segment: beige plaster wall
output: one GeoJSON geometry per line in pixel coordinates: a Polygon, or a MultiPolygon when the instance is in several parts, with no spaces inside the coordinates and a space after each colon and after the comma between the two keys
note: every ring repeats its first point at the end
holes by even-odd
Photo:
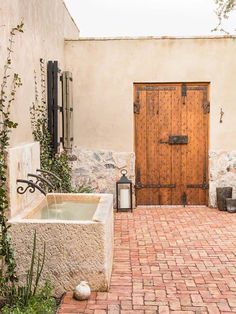
{"type": "Polygon", "coordinates": [[[35,69],[39,78],[40,73],[39,70],[39,62],[40,58],[47,60],[58,60],[60,68],[64,71],[64,39],[77,39],[79,35],[79,31],[70,16],[62,0],[5,0],[0,2],[0,77],[2,77],[3,67],[7,49],[10,29],[18,24],[22,19],[24,22],[24,33],[16,36],[14,52],[12,63],[12,71],[19,73],[22,79],[23,85],[17,93],[16,100],[12,111],[13,119],[19,124],[17,129],[12,132],[11,141],[12,146],[24,142],[28,143],[32,141],[32,135],[29,114],[29,109],[34,99],[34,71],[35,69]]]}
{"type": "Polygon", "coordinates": [[[133,82],[211,82],[210,93],[211,108],[210,119],[210,151],[219,150],[231,151],[236,148],[236,60],[235,56],[236,46],[236,38],[222,38],[182,38],[176,39],[170,38],[118,39],[83,39],[66,42],[66,68],[74,73],[74,116],[76,121],[74,131],[75,146],[93,150],[106,149],[121,152],[134,151],[133,82]],[[219,123],[221,106],[225,113],[222,124],[219,123]]]}
{"type": "Polygon", "coordinates": [[[30,179],[27,175],[30,173],[36,173],[36,169],[40,168],[40,147],[38,142],[35,142],[26,144],[19,145],[9,149],[8,154],[8,186],[10,206],[10,216],[13,217],[18,212],[23,210],[30,205],[33,206],[33,203],[39,199],[42,195],[37,189],[34,193],[30,193],[29,190],[26,193],[22,194],[17,193],[17,188],[21,186],[25,189],[27,188],[27,184],[19,183],[17,185],[17,180],[20,179],[28,180],[30,179]]]}

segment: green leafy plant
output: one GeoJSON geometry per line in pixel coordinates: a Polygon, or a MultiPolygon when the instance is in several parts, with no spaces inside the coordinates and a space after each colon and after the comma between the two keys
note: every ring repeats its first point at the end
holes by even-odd
{"type": "Polygon", "coordinates": [[[30,267],[27,273],[26,280],[26,285],[21,287],[21,286],[18,287],[17,294],[17,299],[25,306],[27,305],[31,297],[36,295],[37,290],[39,281],[41,276],[44,265],[45,259],[46,246],[44,242],[44,245],[42,258],[42,262],[39,254],[38,254],[36,270],[36,274],[35,274],[36,254],[36,231],[34,232],[33,245],[33,249],[31,259],[30,267]],[[35,275],[35,279],[34,278],[35,275]]]}
{"type": "Polygon", "coordinates": [[[74,192],[74,189],[72,185],[72,171],[69,162],[69,158],[67,153],[65,152],[60,153],[62,154],[56,154],[53,159],[52,161],[51,168],[50,170],[54,173],[58,174],[58,176],[62,179],[61,184],[61,190],[64,192],[74,192]]]}
{"type": "Polygon", "coordinates": [[[51,297],[52,288],[49,282],[45,282],[43,288],[38,289],[39,282],[41,277],[45,261],[46,249],[46,245],[44,243],[42,256],[39,252],[37,255],[37,236],[36,231],[34,231],[33,246],[30,265],[29,269],[26,274],[26,282],[23,286],[18,284],[13,291],[12,300],[14,301],[9,304],[8,302],[3,308],[2,311],[4,313],[36,313],[55,313],[56,303],[55,299],[51,297]]]}
{"type": "Polygon", "coordinates": [[[212,30],[215,31],[222,31],[228,34],[228,33],[223,27],[222,29],[222,24],[223,20],[228,19],[231,13],[235,6],[235,0],[214,0],[216,5],[216,11],[215,11],[218,18],[218,25],[212,30]]]}
{"type": "Polygon", "coordinates": [[[23,33],[23,21],[20,24],[13,28],[11,30],[9,38],[9,45],[7,49],[7,53],[0,90],[0,237],[0,258],[1,262],[0,269],[0,296],[8,299],[11,303],[17,281],[16,270],[16,264],[14,256],[14,251],[12,247],[10,234],[9,233],[9,229],[10,225],[8,224],[7,215],[9,203],[8,204],[7,185],[7,151],[9,144],[11,130],[17,127],[17,123],[11,120],[10,114],[11,108],[14,102],[17,90],[22,84],[20,76],[16,73],[12,74],[11,70],[14,39],[17,33],[23,33]]]}
{"type": "Polygon", "coordinates": [[[94,191],[91,187],[84,184],[81,185],[76,187],[75,190],[76,193],[92,193],[94,191]]]}
{"type": "Polygon", "coordinates": [[[84,185],[74,188],[72,184],[72,170],[70,164],[68,152],[64,151],[58,154],[54,154],[51,145],[51,136],[48,130],[47,106],[46,104],[45,69],[45,64],[43,59],[40,59],[40,72],[41,92],[41,96],[39,99],[38,85],[37,81],[36,72],[34,77],[35,81],[35,100],[32,105],[30,109],[31,123],[34,140],[40,142],[40,153],[41,169],[50,171],[54,173],[62,179],[61,184],[61,192],[68,192],[72,193],[76,192],[83,193],[88,193],[93,191],[90,187],[84,185]]]}
{"type": "Polygon", "coordinates": [[[34,72],[35,96],[35,100],[30,108],[30,112],[32,131],[33,136],[35,141],[40,142],[40,154],[41,168],[45,170],[51,170],[53,153],[51,147],[51,137],[48,130],[47,108],[46,99],[46,88],[45,83],[46,79],[45,74],[45,64],[43,59],[40,59],[40,72],[41,92],[41,96],[39,100],[38,84],[37,81],[36,72],[34,72]]]}
{"type": "Polygon", "coordinates": [[[52,292],[52,288],[49,282],[46,282],[43,288],[38,291],[38,293],[33,296],[31,296],[29,300],[27,305],[23,306],[22,303],[18,302],[13,306],[6,306],[2,309],[2,313],[5,314],[54,314],[56,311],[57,306],[56,301],[53,297],[51,297],[52,292]]]}

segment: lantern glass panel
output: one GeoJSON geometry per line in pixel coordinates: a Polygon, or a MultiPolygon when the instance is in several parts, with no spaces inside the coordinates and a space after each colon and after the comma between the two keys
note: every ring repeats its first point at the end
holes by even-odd
{"type": "Polygon", "coordinates": [[[129,185],[125,184],[119,184],[118,192],[119,196],[119,208],[122,209],[129,209],[131,207],[130,200],[130,189],[129,185]]]}

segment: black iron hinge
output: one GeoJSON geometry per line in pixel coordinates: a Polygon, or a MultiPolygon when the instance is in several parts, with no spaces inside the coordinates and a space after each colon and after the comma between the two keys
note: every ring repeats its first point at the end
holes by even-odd
{"type": "Polygon", "coordinates": [[[210,112],[210,102],[208,101],[204,101],[202,105],[203,110],[204,114],[209,114],[210,112]]]}
{"type": "Polygon", "coordinates": [[[187,95],[187,85],[184,83],[183,82],[181,89],[181,95],[182,97],[186,97],[187,95]]]}
{"type": "Polygon", "coordinates": [[[205,183],[199,184],[189,184],[188,183],[187,188],[198,188],[204,190],[205,190],[209,189],[209,184],[208,184],[204,182],[205,183]]]}
{"type": "Polygon", "coordinates": [[[186,102],[187,90],[187,86],[184,82],[181,87],[181,90],[182,102],[184,106],[186,102]]]}
{"type": "Polygon", "coordinates": [[[205,85],[205,89],[203,91],[203,98],[202,107],[204,114],[209,114],[210,112],[210,103],[208,99],[208,90],[206,86],[205,85]]]}
{"type": "Polygon", "coordinates": [[[140,112],[140,102],[139,95],[139,91],[137,91],[136,98],[134,102],[133,107],[134,114],[139,114],[140,112]]]}
{"type": "Polygon", "coordinates": [[[133,105],[133,110],[135,114],[139,114],[140,112],[140,103],[136,101],[135,101],[133,105]]]}
{"type": "Polygon", "coordinates": [[[136,183],[137,185],[141,184],[141,175],[140,168],[137,168],[136,175],[136,183]]]}

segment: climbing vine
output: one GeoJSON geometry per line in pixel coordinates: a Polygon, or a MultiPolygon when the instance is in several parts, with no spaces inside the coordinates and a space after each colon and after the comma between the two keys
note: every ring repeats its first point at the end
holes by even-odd
{"type": "Polygon", "coordinates": [[[89,193],[93,190],[88,186],[83,185],[74,188],[72,184],[72,170],[70,164],[68,153],[65,151],[60,152],[62,153],[54,154],[51,145],[51,136],[48,130],[47,104],[46,101],[46,76],[45,63],[43,59],[40,59],[40,94],[38,88],[38,84],[36,72],[34,76],[35,92],[35,99],[30,109],[31,123],[34,140],[40,142],[40,155],[41,169],[50,171],[54,173],[62,179],[61,184],[61,192],[66,192],[89,193]]]}
{"type": "Polygon", "coordinates": [[[52,159],[51,138],[48,129],[47,111],[46,96],[46,92],[45,79],[46,81],[45,72],[45,63],[43,59],[40,59],[40,73],[41,93],[41,97],[39,98],[38,84],[37,79],[36,70],[34,73],[35,97],[35,99],[30,108],[30,112],[32,131],[33,136],[35,141],[40,142],[40,154],[41,168],[45,170],[51,170],[52,159]]]}
{"type": "Polygon", "coordinates": [[[14,102],[17,90],[22,84],[20,76],[16,73],[12,74],[11,68],[12,62],[12,57],[14,46],[14,38],[17,34],[23,32],[23,21],[20,24],[13,28],[12,28],[10,33],[6,59],[4,66],[0,89],[0,229],[0,257],[1,261],[0,272],[0,296],[11,299],[15,290],[15,285],[17,281],[16,270],[16,264],[14,256],[14,251],[12,247],[11,240],[9,233],[9,226],[7,217],[9,205],[7,191],[7,151],[9,144],[11,130],[17,127],[17,123],[12,120],[10,115],[12,106],[14,102]]]}

